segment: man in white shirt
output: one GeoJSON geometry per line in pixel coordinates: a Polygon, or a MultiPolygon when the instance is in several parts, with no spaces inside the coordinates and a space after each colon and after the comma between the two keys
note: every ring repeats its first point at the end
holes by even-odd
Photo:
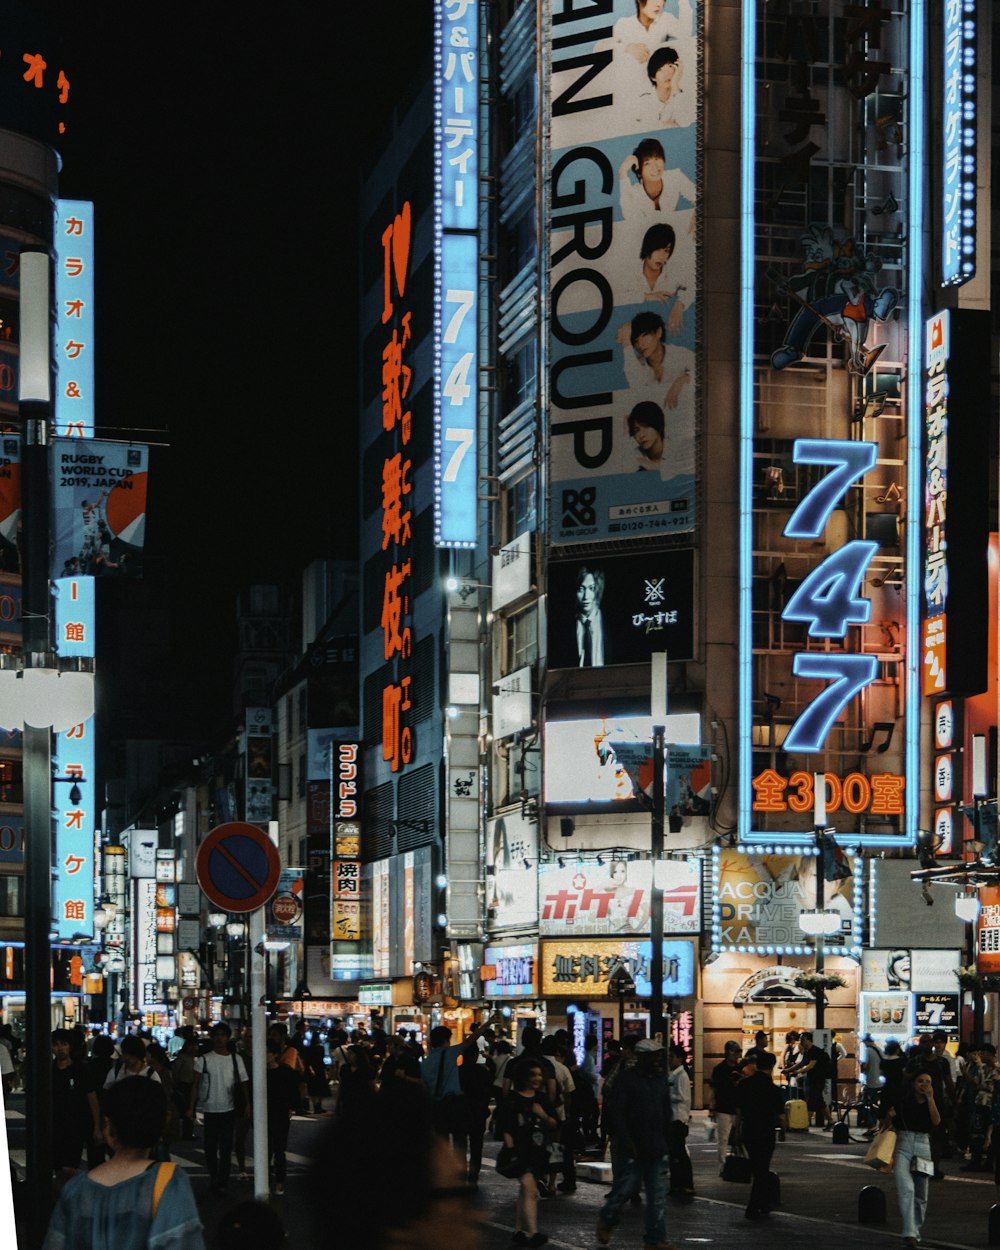
{"type": "Polygon", "coordinates": [[[194,1060],[195,1080],[192,1089],[189,1115],[193,1120],[196,1108],[203,1114],[205,1158],[213,1193],[220,1194],[225,1192],[229,1179],[237,1104],[238,1100],[244,1107],[250,1106],[248,1076],[242,1058],[230,1050],[231,1029],[225,1022],[219,1021],[209,1030],[212,1050],[194,1060]]]}
{"type": "Polygon", "coordinates": [[[691,1082],[685,1066],[686,1056],[681,1048],[672,1043],[669,1050],[669,1078],[671,1105],[673,1117],[668,1126],[668,1133],[671,1194],[684,1202],[690,1202],[694,1200],[693,1170],[691,1160],[686,1147],[691,1111],[691,1082]]]}
{"type": "Polygon", "coordinates": [[[636,124],[646,130],[661,128],[684,127],[692,125],[695,119],[694,96],[680,87],[684,69],[675,46],[663,46],[656,49],[650,57],[646,66],[650,87],[639,95],[636,110],[636,124]]]}

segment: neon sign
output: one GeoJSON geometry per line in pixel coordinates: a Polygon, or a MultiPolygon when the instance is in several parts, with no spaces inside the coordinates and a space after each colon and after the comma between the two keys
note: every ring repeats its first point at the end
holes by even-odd
{"type": "Polygon", "coordinates": [[[944,0],[944,63],[943,67],[941,205],[942,286],[959,286],[969,281],[976,272],[977,118],[976,114],[977,44],[976,0],[944,0]]]}

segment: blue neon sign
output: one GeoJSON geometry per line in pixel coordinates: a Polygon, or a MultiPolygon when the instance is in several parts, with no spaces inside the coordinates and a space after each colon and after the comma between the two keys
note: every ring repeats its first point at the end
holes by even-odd
{"type": "Polygon", "coordinates": [[[475,0],[438,0],[435,6],[434,106],[435,110],[435,368],[434,417],[435,439],[435,542],[438,547],[475,548],[478,536],[478,458],[476,442],[479,395],[478,322],[479,34],[478,6],[475,0]]]}
{"type": "Polygon", "coordinates": [[[94,205],[89,201],[59,200],[56,251],[55,295],[57,314],[56,339],[56,357],[58,377],[55,399],[55,416],[58,435],[65,437],[93,437],[95,425],[94,372],[94,205]]]}
{"type": "Polygon", "coordinates": [[[942,237],[942,285],[959,286],[969,281],[976,272],[977,115],[976,111],[977,43],[976,0],[944,0],[941,203],[942,237]]]}

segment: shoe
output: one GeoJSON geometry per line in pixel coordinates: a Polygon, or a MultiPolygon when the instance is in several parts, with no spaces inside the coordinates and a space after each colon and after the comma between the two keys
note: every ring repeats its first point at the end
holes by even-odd
{"type": "Polygon", "coordinates": [[[575,1183],[562,1182],[556,1187],[560,1193],[567,1194],[575,1193],[577,1188],[575,1183]]]}
{"type": "Polygon", "coordinates": [[[537,1192],[540,1199],[546,1199],[552,1197],[552,1192],[546,1183],[537,1178],[536,1183],[537,1192]]]}
{"type": "Polygon", "coordinates": [[[522,1231],[517,1231],[512,1236],[512,1243],[518,1245],[528,1245],[528,1234],[522,1231]]]}
{"type": "Polygon", "coordinates": [[[914,1237],[907,1237],[903,1239],[903,1244],[905,1247],[916,1248],[919,1244],[918,1239],[914,1237]]]}
{"type": "Polygon", "coordinates": [[[759,1219],[764,1218],[764,1212],[759,1209],[755,1209],[747,1208],[745,1212],[745,1218],[750,1219],[759,1219]]]}
{"type": "Polygon", "coordinates": [[[602,1215],[599,1215],[597,1220],[596,1233],[596,1238],[598,1243],[605,1246],[609,1244],[613,1227],[606,1221],[602,1215]]]}
{"type": "Polygon", "coordinates": [[[276,1196],[283,1196],[285,1192],[285,1186],[282,1184],[277,1184],[274,1191],[276,1196]]]}
{"type": "Polygon", "coordinates": [[[546,1244],[549,1239],[546,1234],[539,1232],[528,1238],[528,1239],[526,1244],[530,1247],[540,1247],[546,1244]]]}

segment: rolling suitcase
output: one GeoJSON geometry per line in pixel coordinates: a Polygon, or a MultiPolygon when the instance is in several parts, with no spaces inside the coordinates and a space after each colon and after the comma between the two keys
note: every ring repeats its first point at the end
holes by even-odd
{"type": "Polygon", "coordinates": [[[790,1099],[785,1105],[785,1113],[787,1117],[787,1127],[789,1131],[807,1131],[809,1126],[809,1114],[807,1103],[801,1099],[790,1099]]]}

